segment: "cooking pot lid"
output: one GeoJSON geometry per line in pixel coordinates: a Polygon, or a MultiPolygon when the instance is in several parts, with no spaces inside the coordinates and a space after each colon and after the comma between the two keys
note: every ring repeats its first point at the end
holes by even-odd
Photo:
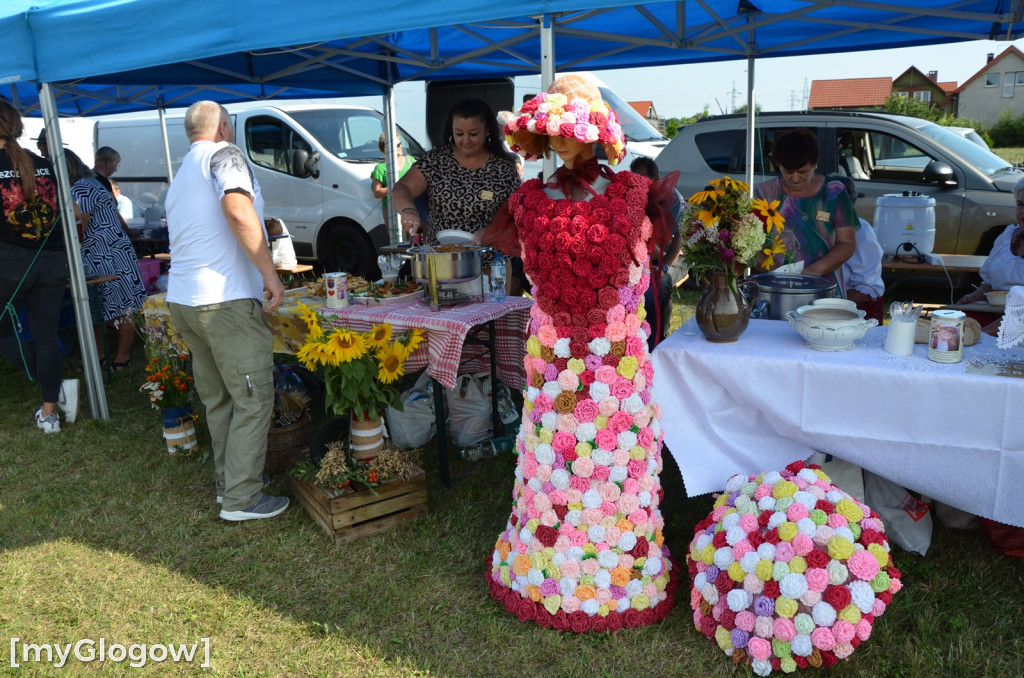
{"type": "Polygon", "coordinates": [[[799,273],[773,273],[769,272],[752,276],[748,279],[756,282],[761,292],[792,293],[802,293],[812,291],[828,291],[836,288],[836,282],[822,277],[799,273]]]}

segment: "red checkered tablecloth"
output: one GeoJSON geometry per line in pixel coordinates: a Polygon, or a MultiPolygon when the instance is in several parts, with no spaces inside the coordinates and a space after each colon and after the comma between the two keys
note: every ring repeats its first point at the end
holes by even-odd
{"type": "Polygon", "coordinates": [[[335,328],[340,326],[361,332],[367,331],[372,325],[388,322],[395,333],[419,327],[426,331],[426,340],[407,361],[406,370],[413,371],[426,367],[428,373],[446,388],[453,389],[464,360],[470,360],[461,372],[478,371],[488,368],[486,354],[478,356],[473,347],[464,345],[471,329],[491,320],[495,321],[495,352],[497,377],[511,388],[523,388],[526,376],[523,362],[529,317],[528,311],[534,302],[530,299],[510,296],[503,303],[479,302],[456,305],[433,311],[418,298],[387,304],[354,304],[342,309],[322,307],[318,309],[335,328]]]}

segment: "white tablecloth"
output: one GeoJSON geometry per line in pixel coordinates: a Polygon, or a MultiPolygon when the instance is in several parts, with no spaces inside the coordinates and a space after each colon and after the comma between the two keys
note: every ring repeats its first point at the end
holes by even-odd
{"type": "Polygon", "coordinates": [[[999,350],[987,334],[977,346],[964,348],[965,362],[947,365],[928,361],[925,345],[917,345],[913,356],[894,356],[884,351],[885,327],[874,328],[850,351],[827,353],[808,349],[786,321],[754,320],[735,344],[713,344],[702,337],[674,333],[653,352],[655,396],[663,407],[666,443],[681,470],[689,497],[723,489],[730,475],[776,470],[819,451],[826,452],[963,510],[1016,526],[1024,526],[1024,504],[1019,497],[1024,486],[1024,379],[964,373],[970,358],[1024,360],[1024,349],[999,350]]]}

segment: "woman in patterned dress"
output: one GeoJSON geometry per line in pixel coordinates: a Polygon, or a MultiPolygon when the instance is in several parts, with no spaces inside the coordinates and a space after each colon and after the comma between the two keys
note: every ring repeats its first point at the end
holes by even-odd
{"type": "MultiPolygon", "coordinates": [[[[131,315],[141,309],[146,295],[134,249],[122,226],[114,199],[77,155],[70,151],[65,151],[76,209],[76,216],[81,219],[82,258],[91,274],[116,275],[118,280],[99,284],[104,321],[116,328],[118,338],[116,355],[111,365],[116,372],[130,367],[131,350],[135,331],[131,315]]],[[[103,343],[100,339],[101,328],[97,328],[97,347],[103,352],[103,343]]]]}
{"type": "Polygon", "coordinates": [[[677,172],[657,184],[657,201],[651,200],[652,182],[644,176],[597,165],[593,145],[600,140],[612,164],[624,157],[624,138],[613,111],[602,101],[597,87],[583,76],[571,75],[556,80],[547,92],[526,103],[506,128],[512,148],[531,160],[553,149],[565,164],[546,185],[536,178],[525,183],[485,235],[486,242],[501,244],[513,233],[535,296],[525,363],[528,376],[510,516],[493,549],[487,575],[491,595],[520,619],[575,632],[600,631],[652,624],[668,615],[678,577],[664,542],[659,475],[662,467],[661,409],[652,399],[652,371],[646,340],[651,331],[642,302],[650,280],[649,253],[656,243],[667,243],[670,204],[677,172]]]}
{"type": "MultiPolygon", "coordinates": [[[[426,244],[437,245],[437,231],[454,229],[474,233],[487,227],[503,203],[521,184],[514,156],[504,149],[502,132],[490,107],[480,99],[462,99],[451,108],[446,117],[443,134],[448,143],[433,149],[416,162],[396,184],[393,193],[394,208],[400,215],[404,233],[414,237],[424,230],[414,200],[425,192],[429,208],[429,221],[424,235],[426,244]]],[[[521,277],[521,263],[512,262],[511,270],[512,284],[521,277]]],[[[485,254],[482,265],[489,266],[491,256],[485,254]]],[[[513,286],[512,293],[519,294],[519,289],[513,286]]]]}

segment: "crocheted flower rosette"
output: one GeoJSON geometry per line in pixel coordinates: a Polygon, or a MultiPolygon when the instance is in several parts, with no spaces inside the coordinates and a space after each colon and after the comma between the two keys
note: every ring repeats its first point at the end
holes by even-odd
{"type": "Polygon", "coordinates": [[[614,110],[601,100],[588,100],[582,97],[569,98],[563,93],[541,93],[523,105],[517,114],[505,126],[506,139],[511,149],[528,160],[540,159],[544,154],[535,151],[533,135],[561,136],[585,143],[602,143],[610,165],[617,165],[625,156],[625,137],[614,110]]]}
{"type": "Polygon", "coordinates": [[[765,676],[778,669],[787,673],[809,666],[833,666],[869,638],[874,620],[883,613],[901,587],[900,573],[893,563],[880,516],[832,484],[820,467],[799,462],[789,465],[785,471],[730,478],[711,515],[697,525],[686,560],[692,581],[691,602],[695,627],[716,643],[735,663],[748,664],[756,675],[765,676]]]}

